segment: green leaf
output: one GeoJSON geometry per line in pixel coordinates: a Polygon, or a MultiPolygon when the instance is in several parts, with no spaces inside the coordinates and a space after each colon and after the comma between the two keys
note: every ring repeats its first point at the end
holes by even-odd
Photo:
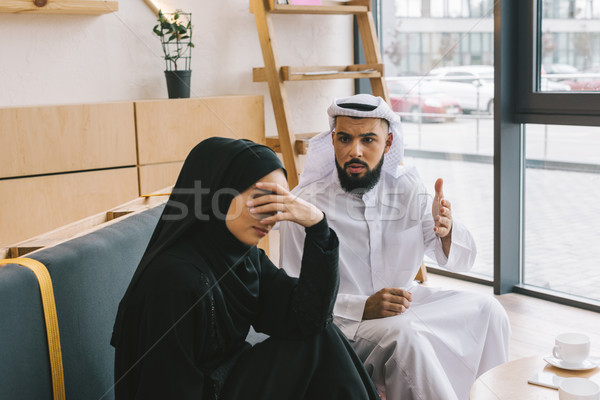
{"type": "Polygon", "coordinates": [[[191,53],[190,49],[196,47],[191,42],[192,34],[191,14],[178,10],[173,13],[164,13],[159,9],[158,16],[158,24],[153,27],[153,33],[160,37],[164,52],[164,59],[167,63],[169,70],[177,70],[177,62],[182,59],[188,60],[191,53]]]}

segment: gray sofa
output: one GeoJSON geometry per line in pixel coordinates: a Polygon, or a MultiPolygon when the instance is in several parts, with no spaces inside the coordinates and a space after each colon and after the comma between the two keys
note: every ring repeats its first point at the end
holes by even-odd
{"type": "MultiPolygon", "coordinates": [[[[124,217],[105,227],[88,234],[33,253],[27,256],[43,263],[50,273],[54,291],[60,335],[66,395],[66,399],[87,400],[113,399],[113,370],[114,350],[109,343],[118,304],[145,249],[162,210],[162,205],[143,212],[124,217]]],[[[0,330],[0,400],[29,399],[41,400],[53,398],[47,339],[39,287],[34,273],[27,268],[16,265],[6,265],[0,268],[0,319],[2,326],[0,330]]],[[[262,340],[265,336],[252,333],[247,340],[253,343],[262,340]]]]}

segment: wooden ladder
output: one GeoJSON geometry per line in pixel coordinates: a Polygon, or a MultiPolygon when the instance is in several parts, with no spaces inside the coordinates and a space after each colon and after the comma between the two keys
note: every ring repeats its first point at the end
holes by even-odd
{"type": "Polygon", "coordinates": [[[264,68],[253,68],[253,82],[268,82],[278,134],[278,138],[267,138],[267,144],[276,151],[282,153],[285,167],[287,171],[290,189],[298,184],[298,154],[306,154],[308,139],[315,134],[295,135],[291,124],[290,111],[284,82],[331,79],[348,79],[369,78],[373,94],[381,97],[390,103],[384,79],[383,64],[371,9],[371,0],[352,0],[341,4],[324,1],[323,5],[317,6],[274,4],[274,0],[250,0],[250,11],[254,14],[264,61],[264,68]],[[342,66],[312,66],[306,67],[280,66],[274,38],[274,31],[271,19],[271,14],[310,14],[355,15],[360,33],[366,64],[358,64],[342,66]]]}

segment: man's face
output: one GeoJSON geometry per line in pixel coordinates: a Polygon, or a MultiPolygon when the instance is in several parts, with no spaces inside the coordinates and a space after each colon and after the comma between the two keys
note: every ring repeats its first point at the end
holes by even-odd
{"type": "Polygon", "coordinates": [[[394,137],[389,132],[387,121],[377,118],[354,118],[346,116],[337,116],[336,125],[332,137],[338,171],[343,188],[347,191],[360,188],[368,190],[374,186],[378,180],[384,154],[388,152],[394,137]]]}

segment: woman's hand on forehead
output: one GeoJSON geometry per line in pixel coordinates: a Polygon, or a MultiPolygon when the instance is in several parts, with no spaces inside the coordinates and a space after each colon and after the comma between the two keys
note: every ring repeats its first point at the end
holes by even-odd
{"type": "Polygon", "coordinates": [[[277,183],[267,182],[258,182],[256,185],[256,191],[251,197],[251,199],[245,204],[249,207],[252,214],[271,214],[261,220],[261,224],[273,224],[279,221],[288,220],[299,224],[305,227],[311,226],[321,221],[324,215],[321,211],[313,205],[301,199],[287,190],[277,183]]]}

